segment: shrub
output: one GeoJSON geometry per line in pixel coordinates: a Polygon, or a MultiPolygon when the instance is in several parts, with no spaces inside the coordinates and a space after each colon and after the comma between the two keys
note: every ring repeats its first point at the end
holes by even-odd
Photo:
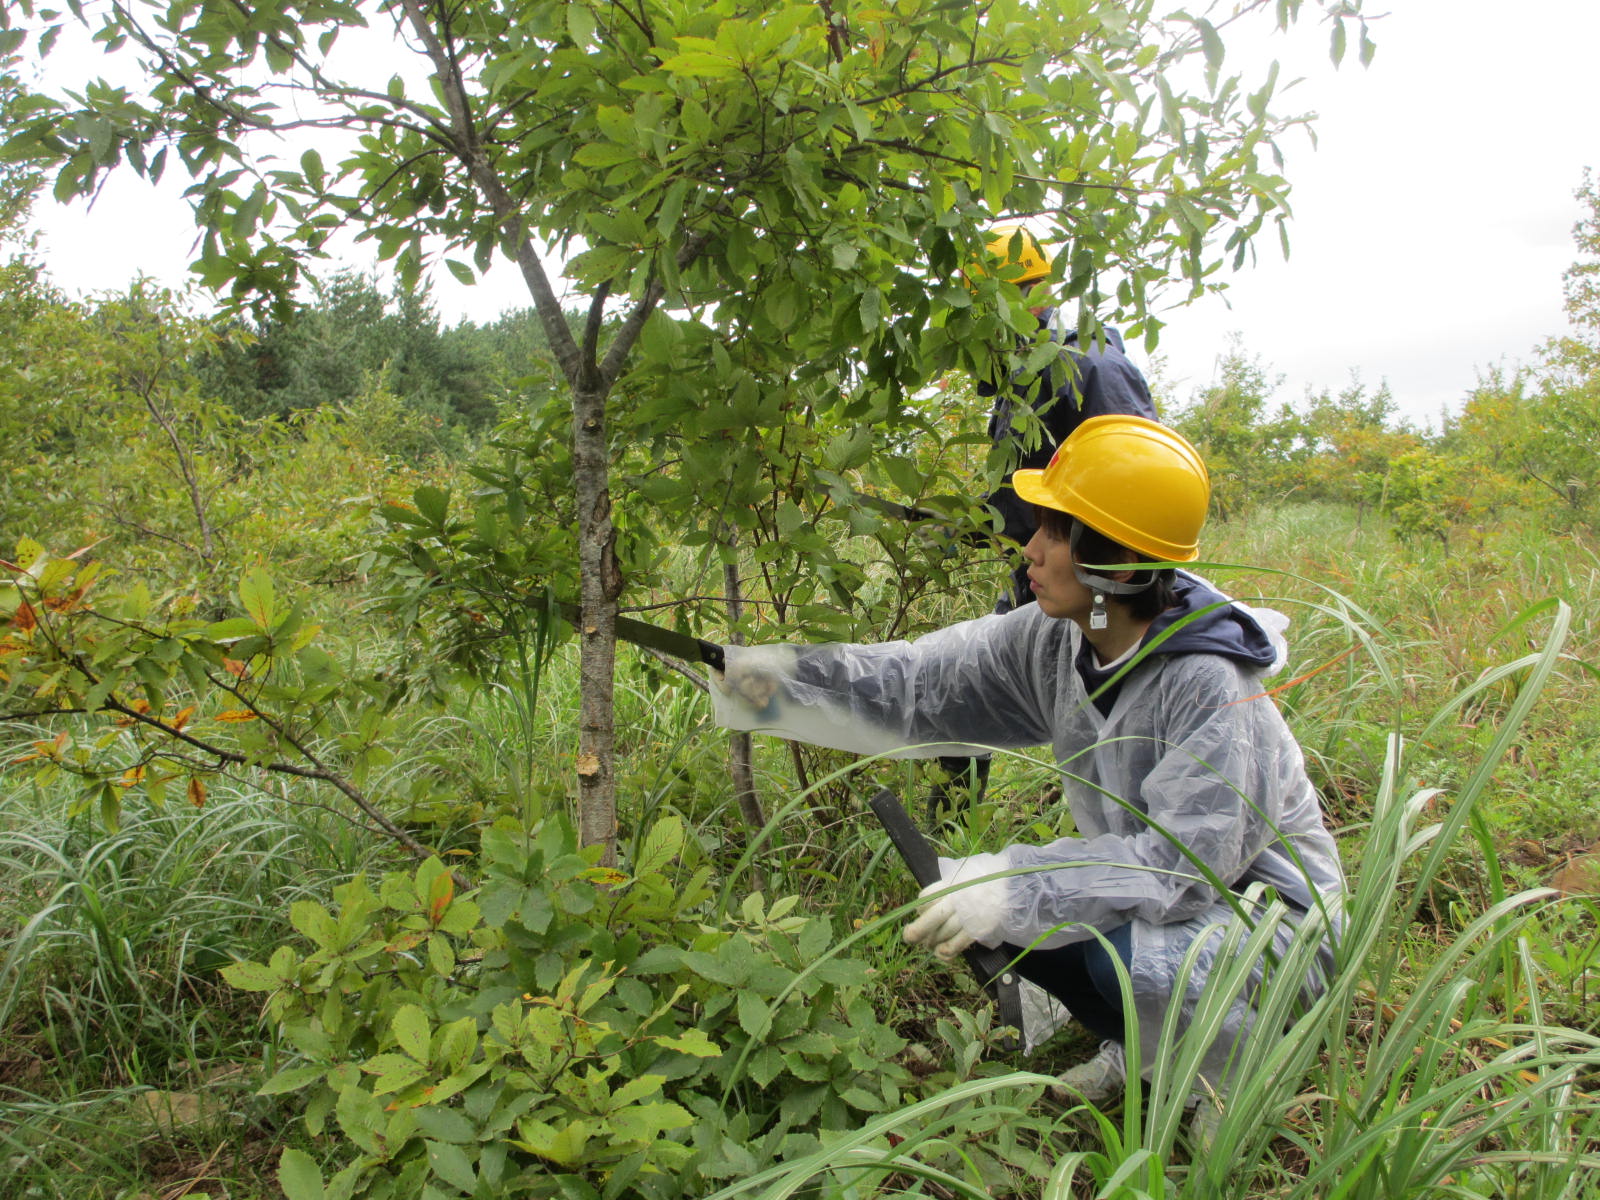
{"type": "Polygon", "coordinates": [[[234,986],[269,994],[267,1009],[297,1056],[263,1085],[264,1095],[304,1091],[306,1124],[313,1135],[343,1138],[331,1178],[302,1150],[286,1150],[279,1177],[290,1200],[328,1196],[667,1196],[693,1192],[694,1181],[725,1180],[819,1148],[824,1137],[899,1106],[910,1075],[894,1061],[905,1042],[878,1019],[863,993],[869,975],[862,964],[830,952],[834,934],[826,918],[792,915],[794,901],[747,897],[737,919],[718,928],[698,922],[710,872],[676,867],[686,841],[681,820],[668,816],[651,829],[629,874],[596,867],[565,819],[550,818],[531,832],[503,822],[482,839],[481,886],[466,894],[438,858],[372,886],[361,876],[335,890],[333,908],[302,900],[290,915],[309,946],[280,946],[266,963],[236,963],[224,972],[234,986]]]}

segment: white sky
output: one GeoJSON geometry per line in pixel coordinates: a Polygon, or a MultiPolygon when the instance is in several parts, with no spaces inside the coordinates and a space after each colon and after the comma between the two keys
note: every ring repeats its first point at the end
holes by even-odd
{"type": "MultiPolygon", "coordinates": [[[[1540,341],[1565,331],[1560,275],[1575,256],[1570,231],[1580,212],[1573,194],[1586,166],[1600,167],[1593,57],[1600,40],[1600,0],[1392,0],[1392,11],[1373,24],[1378,57],[1363,71],[1352,52],[1337,73],[1328,63],[1325,31],[1308,23],[1260,45],[1231,44],[1226,69],[1276,55],[1301,83],[1277,107],[1318,112],[1316,150],[1302,132],[1289,135],[1286,172],[1293,185],[1292,257],[1282,262],[1274,235],[1262,235],[1258,262],[1233,279],[1228,302],[1215,298],[1174,313],[1158,349],[1170,394],[1183,398],[1212,380],[1229,333],[1242,333],[1245,349],[1284,378],[1278,398],[1347,386],[1354,370],[1370,386],[1387,379],[1404,414],[1424,422],[1458,406],[1485,367],[1527,361],[1540,341]]],[[[40,202],[35,222],[45,233],[44,262],[57,285],[77,293],[119,289],[141,272],[175,287],[183,283],[195,240],[186,205],[119,173],[90,213],[40,202]]],[[[476,288],[463,288],[446,274],[434,282],[442,318],[486,320],[529,301],[513,266],[501,263],[476,288]]],[[[1382,12],[1382,0],[1366,0],[1369,11],[1382,12]]]]}
{"type": "MultiPolygon", "coordinates": [[[[1298,107],[1319,112],[1316,150],[1301,137],[1290,142],[1286,172],[1293,185],[1290,260],[1263,239],[1258,264],[1237,278],[1230,289],[1232,308],[1218,298],[1171,315],[1158,350],[1180,397],[1213,379],[1217,349],[1232,330],[1243,334],[1245,348],[1286,377],[1278,396],[1294,400],[1310,389],[1342,389],[1355,369],[1369,386],[1387,379],[1402,413],[1424,422],[1458,407],[1485,367],[1527,361],[1542,340],[1566,332],[1561,275],[1576,255],[1570,231],[1581,210],[1573,195],[1586,165],[1600,170],[1600,125],[1594,53],[1600,42],[1600,0],[1391,0],[1391,13],[1373,24],[1378,53],[1365,71],[1351,61],[1332,72],[1318,38],[1293,35],[1292,42],[1314,53],[1293,60],[1306,80],[1298,107]]],[[[1383,12],[1383,0],[1366,0],[1369,12],[1383,12]]]]}

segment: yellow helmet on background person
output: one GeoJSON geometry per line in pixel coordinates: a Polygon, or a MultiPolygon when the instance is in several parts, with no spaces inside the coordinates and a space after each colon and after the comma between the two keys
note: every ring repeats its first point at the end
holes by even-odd
{"type": "Polygon", "coordinates": [[[1113,414],[1087,418],[1062,442],[1045,468],[1017,470],[1012,477],[1012,487],[1023,501],[1064,512],[1107,538],[1158,561],[1185,562],[1198,558],[1198,536],[1206,518],[1210,494],[1209,475],[1196,449],[1176,431],[1143,417],[1113,414]]]}
{"type": "Polygon", "coordinates": [[[1052,262],[1037,237],[1020,220],[995,224],[986,237],[986,261],[975,264],[969,274],[1002,276],[1022,287],[1049,276],[1052,262]]]}

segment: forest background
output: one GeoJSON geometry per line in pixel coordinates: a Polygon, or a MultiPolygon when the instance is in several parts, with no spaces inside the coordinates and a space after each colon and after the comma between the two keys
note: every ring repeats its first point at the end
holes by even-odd
{"type": "MultiPolygon", "coordinates": [[[[915,892],[863,815],[862,799],[882,784],[917,802],[941,782],[930,767],[729,741],[711,732],[692,669],[627,650],[619,663],[616,828],[608,866],[574,818],[586,770],[572,635],[550,604],[572,584],[542,566],[572,527],[572,420],[547,322],[524,310],[487,325],[441,326],[421,286],[384,289],[358,273],[307,281],[302,304],[226,313],[136,282],[122,295],[66,298],[28,253],[29,170],[7,175],[0,509],[6,534],[0,1013],[5,1195],[662,1195],[817,1187],[826,1193],[1284,1194],[1409,1195],[1581,1195],[1595,1163],[1596,776],[1592,703],[1600,372],[1600,201],[1587,178],[1567,298],[1572,327],[1524,370],[1487,376],[1436,429],[1403,421],[1383,385],[1279,399],[1269,363],[1235,343],[1213,385],[1176,397],[1156,383],[1162,416],[1201,446],[1215,480],[1211,570],[1235,593],[1286,607],[1297,621],[1291,678],[1279,691],[1357,880],[1349,968],[1323,1004],[1285,1012],[1297,1033],[1231,1108],[1217,1155],[1193,1154],[1182,1122],[1195,1064],[1177,1051],[1138,1098],[1107,1115],[1042,1100],[1044,1082],[1008,1058],[971,983],[904,952],[896,931],[915,892]]],[[[823,491],[781,476],[765,446],[750,507],[684,534],[652,519],[692,479],[736,475],[739,406],[764,413],[758,363],[720,363],[730,400],[703,431],[712,463],[667,438],[642,386],[612,417],[630,609],[718,640],[904,636],[987,610],[1006,557],[882,515],[859,495],[933,507],[954,529],[980,521],[970,484],[993,470],[970,370],[944,372],[886,425],[868,408],[821,409],[793,430],[823,491]]],[[[1042,833],[1064,819],[1050,763],[1006,756],[985,801],[930,829],[954,851],[1042,833]]],[[[619,330],[573,312],[573,336],[605,346],[619,330]]],[[[1085,1052],[1069,1035],[1032,1064],[1046,1070],[1085,1052]]]]}

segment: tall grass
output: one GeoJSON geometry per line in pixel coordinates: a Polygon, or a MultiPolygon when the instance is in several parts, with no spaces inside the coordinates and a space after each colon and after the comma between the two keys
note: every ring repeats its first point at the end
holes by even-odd
{"type": "Polygon", "coordinates": [[[252,790],[216,785],[205,809],[128,807],[122,827],[110,833],[87,816],[72,817],[59,797],[24,784],[0,795],[0,961],[0,1112],[0,1196],[112,1196],[143,1181],[183,1178],[185,1171],[220,1179],[232,1162],[236,1189],[253,1174],[282,1120],[252,1095],[260,1065],[275,1052],[253,1002],[223,985],[216,971],[232,959],[267,954],[288,935],[287,909],[295,899],[317,895],[373,855],[374,845],[341,819],[252,790]],[[160,1118],[174,1103],[185,1111],[181,1121],[160,1118]]]}

